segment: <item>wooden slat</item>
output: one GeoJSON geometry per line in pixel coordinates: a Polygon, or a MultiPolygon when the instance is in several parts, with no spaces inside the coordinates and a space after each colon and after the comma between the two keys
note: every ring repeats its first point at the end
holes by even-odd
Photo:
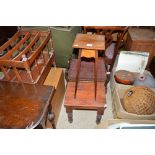
{"type": "Polygon", "coordinates": [[[13,69],[17,78],[21,83],[22,81],[22,79],[19,73],[19,72],[16,67],[13,67],[13,69]]]}
{"type": "Polygon", "coordinates": [[[11,78],[10,77],[7,73],[6,69],[2,66],[0,66],[0,67],[4,74],[7,80],[10,81],[11,78]]]}
{"type": "Polygon", "coordinates": [[[20,31],[21,35],[26,35],[27,33],[31,33],[31,35],[36,35],[38,32],[37,31],[33,32],[33,33],[29,31],[24,31],[22,30],[20,31]]]}
{"type": "Polygon", "coordinates": [[[11,38],[0,47],[0,52],[1,52],[7,48],[8,46],[9,48],[9,45],[19,37],[20,33],[20,31],[17,31],[11,38]]]}
{"type": "Polygon", "coordinates": [[[40,37],[40,33],[38,32],[33,39],[25,49],[21,52],[20,53],[20,54],[15,57],[14,60],[19,61],[21,59],[22,55],[26,54],[30,49],[36,42],[39,38],[40,37]]]}
{"type": "MultiPolygon", "coordinates": [[[[31,34],[31,35],[35,35],[39,32],[34,30],[31,31],[26,31],[22,30],[21,33],[22,34],[24,35],[28,32],[32,33],[31,34]]],[[[45,37],[49,35],[51,33],[48,31],[49,32],[45,31],[39,31],[41,37],[45,36],[43,37],[45,37]]]]}
{"type": "Polygon", "coordinates": [[[24,65],[22,61],[18,61],[6,60],[0,60],[0,66],[8,66],[20,68],[24,68],[24,65]]]}
{"type": "Polygon", "coordinates": [[[48,33],[48,35],[41,45],[40,45],[30,57],[28,60],[30,61],[24,62],[20,61],[20,60],[22,57],[22,55],[27,53],[30,49],[36,42],[39,38],[40,36],[40,32],[37,32],[37,33],[33,39],[25,49],[18,54],[15,58],[11,60],[7,60],[14,51],[15,50],[19,48],[20,46],[21,45],[31,36],[29,32],[27,32],[27,33],[23,39],[11,50],[4,56],[0,58],[0,65],[3,66],[10,66],[19,68],[23,68],[27,67],[26,68],[33,63],[38,55],[42,50],[44,47],[48,42],[50,38],[50,33],[48,33]],[[25,63],[27,64],[25,67],[25,63]],[[5,60],[4,58],[5,56],[5,60]],[[1,59],[2,58],[4,59],[1,59]]]}
{"type": "Polygon", "coordinates": [[[20,60],[23,54],[26,54],[35,43],[39,38],[40,34],[38,32],[36,35],[27,47],[21,52],[19,52],[21,53],[14,58],[15,59],[9,60],[2,60],[1,59],[0,64],[6,66],[10,66],[20,68],[25,68],[25,64],[24,66],[25,63],[21,61],[20,60]]]}
{"type": "Polygon", "coordinates": [[[49,33],[45,40],[43,42],[36,50],[28,59],[30,65],[31,65],[39,54],[48,42],[50,38],[50,33],[49,33]]]}
{"type": "Polygon", "coordinates": [[[12,53],[18,49],[26,40],[30,38],[31,34],[30,36],[30,33],[27,33],[24,38],[21,39],[12,49],[7,52],[4,56],[0,57],[0,60],[4,59],[8,59],[12,54],[12,53]]]}

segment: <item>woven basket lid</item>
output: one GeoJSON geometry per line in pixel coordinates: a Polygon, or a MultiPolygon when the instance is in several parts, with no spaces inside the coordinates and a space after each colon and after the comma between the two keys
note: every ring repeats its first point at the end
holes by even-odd
{"type": "Polygon", "coordinates": [[[123,99],[123,106],[126,111],[130,113],[133,113],[139,115],[150,115],[154,113],[155,113],[155,94],[150,88],[142,86],[135,86],[133,87],[132,87],[125,92],[123,99]]]}
{"type": "Polygon", "coordinates": [[[132,72],[125,70],[119,70],[117,71],[116,71],[114,76],[116,81],[119,83],[124,84],[130,85],[133,84],[134,80],[135,80],[135,76],[132,72]]]}

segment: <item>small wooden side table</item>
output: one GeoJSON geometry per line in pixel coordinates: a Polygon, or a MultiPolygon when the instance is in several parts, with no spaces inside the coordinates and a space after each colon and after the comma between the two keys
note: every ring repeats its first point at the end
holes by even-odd
{"type": "Polygon", "coordinates": [[[55,125],[53,121],[54,120],[53,116],[55,115],[51,112],[51,100],[53,96],[54,92],[54,87],[50,86],[39,85],[33,84],[26,84],[22,83],[10,82],[0,81],[0,128],[11,129],[32,128],[36,128],[39,124],[43,128],[46,124],[47,117],[55,129],[55,125]]]}

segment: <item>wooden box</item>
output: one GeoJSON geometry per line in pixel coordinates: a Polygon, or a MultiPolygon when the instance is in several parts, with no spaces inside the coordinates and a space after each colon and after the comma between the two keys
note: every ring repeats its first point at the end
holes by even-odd
{"type": "MultiPolygon", "coordinates": [[[[51,69],[44,83],[44,85],[54,86],[55,88],[55,93],[52,100],[51,105],[52,103],[52,111],[54,112],[55,116],[55,124],[57,124],[58,119],[60,112],[64,96],[65,90],[64,74],[63,69],[61,68],[51,68],[51,69]]],[[[48,122],[47,127],[49,124],[48,122]]]]}
{"type": "Polygon", "coordinates": [[[129,51],[136,51],[149,52],[149,58],[147,67],[149,67],[151,61],[153,57],[154,55],[155,57],[155,31],[150,29],[142,29],[132,28],[128,30],[126,45],[126,49],[129,51]]]}

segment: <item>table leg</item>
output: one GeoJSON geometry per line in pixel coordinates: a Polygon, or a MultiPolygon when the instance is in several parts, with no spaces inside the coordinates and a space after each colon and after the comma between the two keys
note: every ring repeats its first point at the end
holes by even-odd
{"type": "Polygon", "coordinates": [[[73,111],[71,107],[66,107],[66,111],[68,116],[68,120],[71,124],[73,121],[73,111]]]}
{"type": "Polygon", "coordinates": [[[51,103],[48,108],[48,116],[47,117],[51,124],[54,130],[55,128],[56,130],[55,122],[54,121],[55,115],[52,111],[52,108],[51,103]]]}
{"type": "Polygon", "coordinates": [[[101,120],[102,116],[104,113],[105,108],[98,108],[97,112],[96,123],[99,124],[101,120]]]}
{"type": "Polygon", "coordinates": [[[53,128],[53,129],[57,129],[56,128],[54,120],[55,116],[53,112],[49,112],[51,113],[48,113],[48,119],[50,122],[53,128]]]}
{"type": "Polygon", "coordinates": [[[77,66],[77,72],[76,76],[75,89],[74,98],[76,98],[77,89],[79,80],[80,69],[81,63],[81,50],[80,48],[79,52],[77,66]]]}
{"type": "Polygon", "coordinates": [[[94,77],[95,91],[95,99],[96,101],[97,89],[97,80],[98,66],[98,51],[95,51],[95,67],[94,76],[96,77],[94,77]]]}

